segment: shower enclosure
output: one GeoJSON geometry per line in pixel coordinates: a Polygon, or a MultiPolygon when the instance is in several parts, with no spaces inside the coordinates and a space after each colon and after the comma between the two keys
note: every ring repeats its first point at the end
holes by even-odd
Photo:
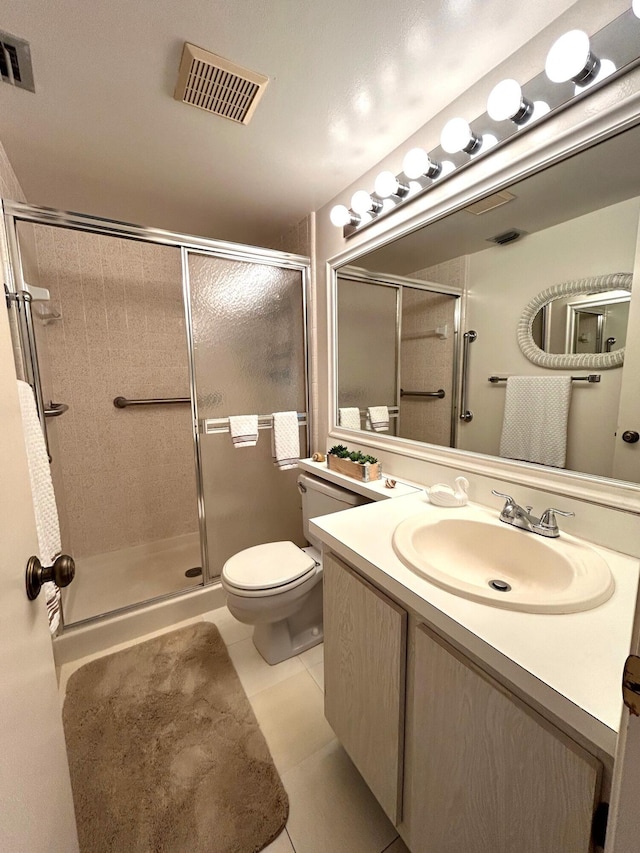
{"type": "Polygon", "coordinates": [[[64,552],[75,556],[76,581],[63,591],[64,622],[67,626],[185,592],[216,580],[227,557],[248,546],[280,538],[303,544],[295,471],[279,472],[271,462],[271,413],[284,410],[298,412],[302,453],[308,451],[306,297],[308,258],[198,238],[4,201],[5,223],[12,264],[8,301],[18,374],[32,385],[49,450],[64,552]],[[261,416],[257,447],[234,450],[229,434],[228,415],[253,413],[261,416]]]}

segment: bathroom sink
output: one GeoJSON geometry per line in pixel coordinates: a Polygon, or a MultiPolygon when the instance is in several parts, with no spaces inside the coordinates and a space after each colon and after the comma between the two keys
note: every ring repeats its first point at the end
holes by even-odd
{"type": "Polygon", "coordinates": [[[549,539],[511,527],[497,520],[474,517],[456,517],[456,509],[446,515],[429,513],[410,517],[399,524],[393,535],[393,548],[398,557],[406,566],[435,584],[463,597],[501,608],[536,613],[569,613],[595,608],[610,598],[614,590],[614,582],[606,561],[589,545],[565,534],[555,539],[549,539]]]}

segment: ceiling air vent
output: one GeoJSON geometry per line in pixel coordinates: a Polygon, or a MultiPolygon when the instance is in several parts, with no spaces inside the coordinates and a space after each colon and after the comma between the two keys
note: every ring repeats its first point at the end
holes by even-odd
{"type": "Polygon", "coordinates": [[[0,30],[0,73],[3,82],[8,83],[16,87],[35,92],[30,49],[29,43],[24,40],[0,30]]]}
{"type": "Polygon", "coordinates": [[[257,105],[270,79],[263,75],[241,67],[223,58],[185,42],[174,98],[236,122],[247,124],[250,120],[257,105]]]}
{"type": "Polygon", "coordinates": [[[507,203],[516,198],[516,196],[507,190],[503,190],[495,193],[467,206],[464,210],[475,215],[480,215],[507,203]]]}
{"type": "Polygon", "coordinates": [[[499,245],[505,245],[518,239],[525,233],[519,230],[513,229],[487,239],[488,242],[492,242],[499,245]]]}

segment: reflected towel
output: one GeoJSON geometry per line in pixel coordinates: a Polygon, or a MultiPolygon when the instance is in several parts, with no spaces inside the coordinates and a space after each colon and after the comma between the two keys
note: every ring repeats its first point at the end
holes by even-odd
{"type": "Polygon", "coordinates": [[[254,446],[257,444],[258,436],[258,415],[243,415],[239,416],[229,416],[229,425],[232,441],[235,448],[240,448],[254,446]]]}
{"type": "Polygon", "coordinates": [[[387,431],[389,428],[389,412],[387,406],[372,406],[367,408],[368,425],[373,430],[378,432],[383,431],[387,431]]]}
{"type": "Polygon", "coordinates": [[[339,425],[345,428],[359,430],[361,429],[360,410],[356,407],[349,407],[345,408],[339,408],[339,425]]]}
{"type": "Polygon", "coordinates": [[[572,385],[570,376],[511,376],[507,381],[504,415],[499,456],[561,468],[565,468],[568,418],[572,385]]]}
{"type": "Polygon", "coordinates": [[[299,425],[297,412],[285,412],[273,413],[272,444],[272,455],[274,459],[274,464],[281,470],[296,468],[300,457],[299,432],[299,425]]]}
{"type": "MultiPolygon", "coordinates": [[[[36,524],[39,558],[43,566],[50,566],[61,551],[59,522],[48,457],[43,434],[38,417],[32,388],[25,382],[18,379],[18,388],[29,474],[36,524]]],[[[54,582],[47,582],[43,586],[51,634],[55,634],[60,624],[60,590],[54,582]]]]}

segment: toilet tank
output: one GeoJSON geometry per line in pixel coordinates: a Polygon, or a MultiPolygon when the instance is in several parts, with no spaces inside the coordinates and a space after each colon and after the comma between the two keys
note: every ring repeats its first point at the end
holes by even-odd
{"type": "Polygon", "coordinates": [[[320,550],[323,544],[309,532],[309,520],[313,518],[372,502],[368,498],[306,473],[300,473],[298,477],[298,488],[302,496],[303,531],[305,537],[309,543],[320,550]]]}

